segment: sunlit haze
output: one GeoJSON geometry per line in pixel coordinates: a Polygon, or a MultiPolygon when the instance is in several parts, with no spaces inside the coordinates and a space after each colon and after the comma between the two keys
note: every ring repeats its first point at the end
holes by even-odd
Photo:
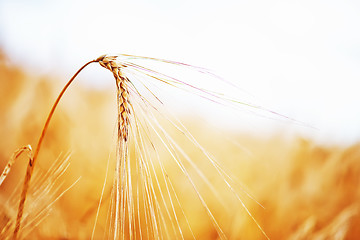
{"type": "MultiPolygon", "coordinates": [[[[225,79],[236,84],[266,107],[311,126],[295,126],[297,130],[318,139],[339,142],[354,142],[360,139],[360,121],[358,84],[360,75],[360,4],[355,1],[234,1],[125,1],[38,1],[1,0],[0,5],[0,46],[13,64],[20,65],[32,73],[43,75],[60,75],[65,81],[84,63],[105,53],[123,53],[169,59],[209,68],[225,79]]],[[[93,87],[108,87],[114,83],[103,80],[102,71],[89,68],[81,77],[84,83],[86,78],[93,87]]],[[[272,128],[273,121],[269,124],[265,118],[261,129],[272,128]]]]}

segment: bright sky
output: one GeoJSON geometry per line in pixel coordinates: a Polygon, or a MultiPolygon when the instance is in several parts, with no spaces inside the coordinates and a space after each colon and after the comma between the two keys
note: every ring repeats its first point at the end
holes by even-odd
{"type": "MultiPolygon", "coordinates": [[[[353,0],[305,0],[301,1],[287,0],[280,1],[254,0],[195,1],[191,0],[119,1],[108,1],[72,0],[54,1],[36,0],[32,1],[18,0],[0,0],[0,45],[10,57],[13,62],[18,63],[40,74],[55,73],[70,76],[84,63],[105,53],[124,53],[170,59],[210,68],[228,80],[237,84],[276,111],[316,127],[317,131],[309,130],[315,138],[332,140],[336,142],[352,142],[360,140],[360,96],[359,92],[360,66],[360,2],[353,0]]],[[[102,82],[92,82],[96,86],[111,84],[102,82]]],[[[93,73],[89,70],[85,75],[93,73]]]]}

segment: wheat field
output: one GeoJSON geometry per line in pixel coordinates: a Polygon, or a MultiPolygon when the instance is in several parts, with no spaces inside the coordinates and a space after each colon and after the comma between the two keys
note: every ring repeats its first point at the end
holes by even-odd
{"type": "MultiPolygon", "coordinates": [[[[358,239],[360,235],[359,189],[360,177],[360,145],[344,146],[318,144],[310,139],[286,137],[280,132],[271,136],[258,136],[217,129],[192,116],[182,116],[181,120],[189,133],[176,133],[170,121],[151,122],[159,131],[148,130],[140,119],[135,130],[141,133],[128,148],[130,159],[143,159],[140,164],[135,161],[127,161],[126,185],[128,191],[116,193],[114,179],[117,175],[114,169],[121,173],[116,165],[117,151],[117,108],[115,91],[94,89],[76,83],[63,97],[48,129],[30,185],[18,238],[25,239],[244,239],[358,239]],[[220,162],[203,161],[209,150],[209,160],[216,159],[220,162]],[[116,200],[121,205],[120,210],[116,210],[116,200]],[[150,144],[145,142],[145,138],[154,139],[150,144]],[[193,135],[197,140],[189,141],[193,135]]],[[[35,146],[47,115],[65,81],[52,76],[42,76],[26,73],[19,67],[11,65],[2,54],[0,61],[0,169],[4,169],[12,155],[17,149],[28,145],[35,146]]],[[[11,239],[14,231],[21,190],[29,158],[23,153],[14,163],[10,172],[0,187],[0,239],[11,239]]],[[[134,106],[133,110],[142,108],[134,106]]]]}

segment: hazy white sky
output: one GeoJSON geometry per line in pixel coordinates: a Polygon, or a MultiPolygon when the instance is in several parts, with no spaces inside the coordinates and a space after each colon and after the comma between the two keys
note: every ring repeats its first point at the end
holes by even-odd
{"type": "MultiPolygon", "coordinates": [[[[188,1],[181,0],[171,1],[160,0],[152,1],[101,1],[77,0],[50,1],[0,0],[0,45],[13,61],[41,74],[53,72],[70,75],[85,62],[105,53],[124,53],[170,59],[210,68],[228,80],[234,82],[277,111],[315,126],[318,130],[312,134],[323,139],[332,139],[337,142],[360,140],[360,111],[358,106],[360,102],[359,86],[360,72],[360,2],[355,0],[333,1],[308,0],[298,1],[291,0],[275,1],[262,0],[188,1]]],[[[93,85],[109,84],[100,82],[93,85]]]]}

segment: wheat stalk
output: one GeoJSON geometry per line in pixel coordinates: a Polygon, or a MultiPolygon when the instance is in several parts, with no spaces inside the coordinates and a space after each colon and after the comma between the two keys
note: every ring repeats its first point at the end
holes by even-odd
{"type": "Polygon", "coordinates": [[[14,164],[15,160],[18,159],[21,154],[26,151],[27,153],[28,151],[28,157],[32,162],[32,149],[30,145],[29,145],[20,148],[14,152],[4,169],[0,177],[0,186],[1,186],[4,180],[5,180],[9,173],[13,164],[14,164]]]}
{"type": "Polygon", "coordinates": [[[58,96],[54,103],[46,120],[40,136],[33,155],[29,160],[24,181],[19,204],[15,227],[13,235],[13,239],[17,239],[17,236],[19,232],[23,215],[27,194],[34,169],[38,156],[40,150],[47,130],[53,115],[58,104],[63,95],[67,89],[76,77],[86,66],[95,61],[94,60],[87,63],[79,69],[64,87],[58,96]]]}

